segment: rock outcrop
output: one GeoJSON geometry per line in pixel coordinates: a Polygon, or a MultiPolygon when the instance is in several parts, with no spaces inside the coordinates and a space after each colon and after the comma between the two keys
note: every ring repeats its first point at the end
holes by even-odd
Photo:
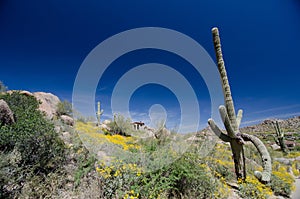
{"type": "Polygon", "coordinates": [[[40,92],[36,92],[32,94],[34,95],[32,96],[36,97],[37,100],[41,101],[41,103],[39,107],[39,111],[40,110],[45,113],[47,118],[49,119],[53,119],[53,118],[56,114],[57,105],[60,101],[58,97],[50,93],[40,92]]]}
{"type": "Polygon", "coordinates": [[[110,127],[106,124],[102,123],[104,124],[100,124],[99,127],[101,129],[104,131],[111,131],[110,127]]]}
{"type": "Polygon", "coordinates": [[[111,120],[105,120],[104,119],[103,124],[108,125],[111,123],[111,120]]]}
{"type": "Polygon", "coordinates": [[[5,101],[1,99],[0,102],[0,125],[10,125],[14,123],[15,123],[15,121],[13,113],[8,105],[5,101]]]}
{"type": "Polygon", "coordinates": [[[33,96],[42,103],[39,106],[39,110],[45,113],[47,118],[49,119],[53,119],[53,118],[56,114],[57,105],[60,101],[59,98],[51,93],[40,92],[36,92],[32,93],[28,91],[22,90],[10,90],[6,92],[10,94],[14,92],[21,92],[19,93],[25,95],[29,96],[33,96]]]}
{"type": "Polygon", "coordinates": [[[29,96],[33,96],[33,94],[31,92],[27,91],[23,90],[25,91],[20,91],[20,95],[21,94],[29,96]]]}
{"type": "Polygon", "coordinates": [[[63,122],[64,123],[68,125],[73,126],[74,124],[74,119],[71,117],[67,115],[61,115],[60,117],[63,122]]]}

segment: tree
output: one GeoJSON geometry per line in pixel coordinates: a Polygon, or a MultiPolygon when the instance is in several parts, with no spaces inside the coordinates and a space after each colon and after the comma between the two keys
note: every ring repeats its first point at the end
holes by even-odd
{"type": "Polygon", "coordinates": [[[247,140],[253,143],[259,152],[262,159],[263,172],[256,171],[255,174],[257,178],[264,182],[270,182],[272,168],[270,156],[264,144],[256,137],[252,135],[245,134],[240,133],[239,128],[241,122],[243,111],[239,110],[236,117],[234,105],[231,93],[230,87],[224,62],[222,53],[219,32],[217,28],[213,28],[212,30],[214,46],[217,59],[219,73],[221,78],[225,104],[225,106],[221,105],[219,108],[220,114],[222,118],[227,134],[224,134],[220,129],[215,123],[213,119],[209,119],[208,122],[209,125],[215,134],[218,135],[221,140],[225,142],[229,142],[231,146],[231,150],[233,155],[235,167],[235,171],[237,179],[246,180],[246,168],[244,152],[243,146],[247,140]]]}
{"type": "Polygon", "coordinates": [[[108,126],[111,130],[110,131],[112,135],[116,134],[125,136],[130,135],[130,133],[132,130],[131,119],[124,116],[120,114],[114,114],[114,119],[110,124],[109,122],[108,126]]]}
{"type": "Polygon", "coordinates": [[[73,111],[72,110],[72,104],[66,100],[62,101],[64,102],[59,102],[57,105],[57,107],[56,112],[58,116],[64,115],[68,115],[71,116],[73,111]]]}

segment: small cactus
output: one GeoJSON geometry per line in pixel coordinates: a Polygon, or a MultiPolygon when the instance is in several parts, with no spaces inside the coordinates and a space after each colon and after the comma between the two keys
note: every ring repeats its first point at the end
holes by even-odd
{"type": "Polygon", "coordinates": [[[100,120],[101,116],[103,113],[103,109],[101,109],[101,105],[99,100],[97,104],[98,106],[97,111],[96,115],[97,113],[98,127],[100,124],[100,120]]]}
{"type": "Polygon", "coordinates": [[[274,127],[276,132],[276,136],[273,136],[276,143],[281,148],[282,152],[287,153],[287,148],[284,142],[284,132],[281,131],[278,121],[277,120],[274,124],[274,127]]]}

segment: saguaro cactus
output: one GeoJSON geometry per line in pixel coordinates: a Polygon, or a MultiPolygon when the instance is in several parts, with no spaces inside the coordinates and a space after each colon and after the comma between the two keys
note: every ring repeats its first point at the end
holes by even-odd
{"type": "Polygon", "coordinates": [[[101,109],[101,105],[99,100],[97,104],[98,105],[97,114],[96,112],[97,115],[98,125],[100,125],[100,120],[101,116],[103,113],[103,109],[101,109]]]}
{"type": "Polygon", "coordinates": [[[276,136],[274,136],[275,141],[278,146],[280,146],[280,149],[281,147],[282,152],[287,153],[287,148],[284,142],[284,132],[281,131],[278,121],[277,121],[274,123],[274,127],[276,132],[276,136]]]}
{"type": "Polygon", "coordinates": [[[256,137],[252,135],[244,134],[240,133],[239,128],[242,119],[243,111],[239,110],[237,115],[235,114],[235,110],[227,75],[223,58],[220,39],[219,32],[217,28],[213,28],[212,30],[214,46],[218,65],[218,68],[221,79],[224,96],[225,106],[221,105],[219,109],[220,114],[226,130],[227,134],[223,133],[220,129],[216,124],[213,119],[209,119],[208,122],[209,125],[213,131],[222,141],[230,143],[235,165],[235,171],[237,179],[246,179],[246,171],[244,151],[243,146],[247,140],[252,142],[259,152],[262,159],[263,172],[256,171],[255,174],[261,181],[266,182],[270,181],[272,167],[271,163],[271,159],[269,154],[264,144],[256,137]]]}

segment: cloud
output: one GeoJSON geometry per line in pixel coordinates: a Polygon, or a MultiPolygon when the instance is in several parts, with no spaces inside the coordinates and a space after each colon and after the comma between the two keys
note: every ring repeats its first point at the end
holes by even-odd
{"type": "Polygon", "coordinates": [[[108,87],[104,86],[106,87],[103,87],[97,88],[97,92],[99,92],[104,91],[108,89],[108,87]]]}
{"type": "Polygon", "coordinates": [[[255,119],[242,122],[243,127],[244,126],[257,123],[261,122],[268,119],[273,119],[277,118],[284,119],[289,118],[291,117],[300,115],[300,112],[292,112],[290,113],[286,113],[274,115],[270,117],[263,117],[255,119]]]}
{"type": "Polygon", "coordinates": [[[258,123],[259,123],[267,119],[272,119],[277,118],[284,119],[295,116],[300,115],[300,104],[292,104],[292,105],[277,107],[275,107],[263,110],[253,112],[246,115],[245,114],[245,118],[249,118],[248,120],[242,121],[242,126],[252,125],[258,123]]]}
{"type": "Polygon", "coordinates": [[[300,104],[296,104],[292,105],[279,107],[276,107],[272,108],[259,111],[254,111],[256,112],[249,113],[249,115],[256,114],[266,113],[275,111],[279,111],[286,110],[294,108],[300,108],[300,104]]]}

